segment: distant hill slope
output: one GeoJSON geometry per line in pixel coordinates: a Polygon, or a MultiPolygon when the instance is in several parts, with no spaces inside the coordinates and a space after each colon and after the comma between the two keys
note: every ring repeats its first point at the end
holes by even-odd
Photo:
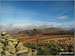
{"type": "Polygon", "coordinates": [[[34,35],[40,35],[38,34],[47,35],[73,35],[74,33],[74,31],[72,30],[64,30],[59,28],[55,28],[51,27],[51,28],[38,29],[29,30],[21,31],[20,31],[16,34],[18,34],[31,35],[31,36],[34,35]]]}

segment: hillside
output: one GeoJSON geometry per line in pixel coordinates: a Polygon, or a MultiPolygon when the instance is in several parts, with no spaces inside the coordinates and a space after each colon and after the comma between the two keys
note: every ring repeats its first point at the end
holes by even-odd
{"type": "Polygon", "coordinates": [[[74,50],[74,33],[73,29],[71,30],[65,30],[57,28],[43,28],[45,29],[40,29],[26,30],[18,32],[18,33],[10,35],[14,38],[17,38],[19,41],[24,43],[24,45],[28,47],[33,49],[37,49],[38,53],[38,55],[52,55],[56,54],[54,55],[59,54],[59,52],[63,51],[68,52],[68,51],[73,52],[74,50]]]}
{"type": "Polygon", "coordinates": [[[40,34],[45,35],[73,35],[74,32],[72,28],[72,30],[65,30],[58,28],[46,28],[42,29],[36,29],[30,30],[20,31],[16,34],[20,34],[31,35],[36,35],[40,34]]]}

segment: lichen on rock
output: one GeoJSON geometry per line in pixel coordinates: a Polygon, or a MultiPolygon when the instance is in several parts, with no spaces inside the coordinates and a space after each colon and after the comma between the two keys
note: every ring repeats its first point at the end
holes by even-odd
{"type": "Polygon", "coordinates": [[[37,50],[34,52],[31,51],[33,50],[27,47],[23,46],[23,43],[18,41],[17,39],[14,39],[9,35],[5,32],[3,32],[1,33],[0,42],[0,53],[1,55],[10,56],[15,56],[23,54],[26,56],[36,56],[37,52],[37,50]]]}

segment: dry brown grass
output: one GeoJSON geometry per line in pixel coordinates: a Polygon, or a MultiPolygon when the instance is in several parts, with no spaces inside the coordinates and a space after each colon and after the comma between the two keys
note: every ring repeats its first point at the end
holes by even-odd
{"type": "Polygon", "coordinates": [[[18,35],[14,35],[11,37],[17,38],[19,41],[24,42],[36,42],[37,39],[40,39],[39,42],[49,42],[53,40],[54,41],[58,44],[61,43],[65,43],[74,44],[74,36],[72,35],[41,35],[29,36],[25,36],[22,34],[18,35]]]}

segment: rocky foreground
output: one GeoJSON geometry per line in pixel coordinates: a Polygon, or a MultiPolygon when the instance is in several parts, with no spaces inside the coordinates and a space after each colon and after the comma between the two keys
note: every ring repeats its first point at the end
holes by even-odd
{"type": "Polygon", "coordinates": [[[5,56],[3,55],[8,56],[20,56],[18,55],[27,56],[36,56],[37,52],[37,50],[34,50],[30,48],[23,46],[23,43],[18,41],[17,39],[14,39],[5,32],[3,32],[0,37],[0,56],[5,56]]]}

